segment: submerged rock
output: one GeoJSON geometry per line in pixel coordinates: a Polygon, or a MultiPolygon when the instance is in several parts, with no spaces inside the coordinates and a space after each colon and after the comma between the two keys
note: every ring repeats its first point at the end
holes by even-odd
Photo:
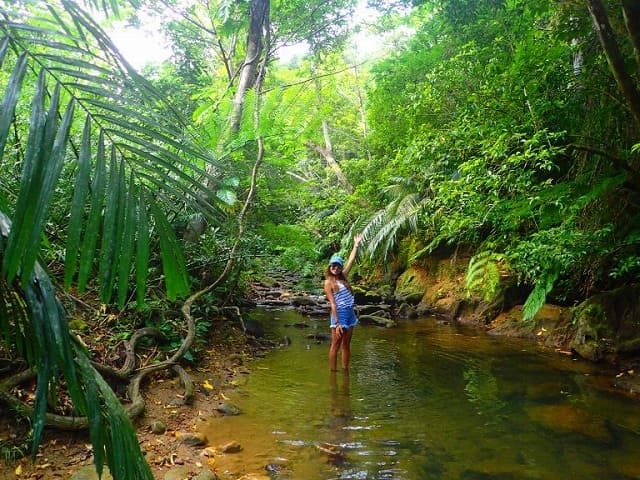
{"type": "Polygon", "coordinates": [[[241,412],[239,408],[237,406],[227,402],[224,402],[219,404],[216,408],[216,410],[224,415],[232,416],[239,415],[241,412]]]}
{"type": "Polygon", "coordinates": [[[528,409],[527,414],[531,420],[551,430],[561,433],[572,433],[582,435],[591,439],[609,444],[613,439],[612,434],[603,420],[595,418],[582,409],[573,405],[545,405],[533,407],[528,409]]]}
{"type": "MultiPolygon", "coordinates": [[[[70,480],[98,480],[98,475],[96,472],[94,464],[88,465],[81,468],[75,473],[70,477],[70,480]]],[[[102,480],[114,480],[110,473],[107,467],[105,465],[101,479],[102,480]]]]}

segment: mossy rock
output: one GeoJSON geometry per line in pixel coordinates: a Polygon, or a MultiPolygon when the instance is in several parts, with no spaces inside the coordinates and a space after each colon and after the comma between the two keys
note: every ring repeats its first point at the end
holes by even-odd
{"type": "Polygon", "coordinates": [[[638,301],[640,294],[640,285],[630,285],[609,292],[605,292],[591,297],[575,309],[575,321],[576,331],[570,347],[584,358],[594,361],[603,361],[613,362],[617,360],[620,355],[640,353],[640,305],[638,301]]]}
{"type": "Polygon", "coordinates": [[[420,302],[429,283],[429,276],[427,270],[420,266],[415,265],[410,267],[398,277],[394,294],[395,298],[398,302],[406,302],[414,305],[420,302]]]}

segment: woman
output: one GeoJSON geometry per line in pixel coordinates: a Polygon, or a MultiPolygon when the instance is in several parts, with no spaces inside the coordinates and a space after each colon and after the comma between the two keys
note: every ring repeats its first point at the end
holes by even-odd
{"type": "Polygon", "coordinates": [[[350,356],[350,344],[354,327],[358,321],[354,311],[354,298],[351,286],[346,277],[355,259],[362,236],[359,234],[355,236],[353,248],[345,264],[344,259],[336,254],[331,257],[325,276],[324,290],[330,305],[331,346],[329,352],[330,371],[337,371],[337,359],[338,351],[342,348],[341,359],[342,369],[348,372],[350,356]]]}

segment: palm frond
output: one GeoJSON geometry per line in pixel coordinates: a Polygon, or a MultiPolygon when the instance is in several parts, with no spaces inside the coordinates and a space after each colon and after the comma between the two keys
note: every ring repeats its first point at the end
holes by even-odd
{"type": "MultiPolygon", "coordinates": [[[[0,163],[3,179],[0,195],[0,335],[25,355],[38,374],[34,413],[34,452],[44,429],[47,395],[63,377],[78,414],[87,415],[98,473],[106,461],[115,480],[152,479],[130,422],[114,394],[90,364],[85,351],[71,340],[63,307],[57,301],[53,284],[38,261],[53,207],[68,218],[67,230],[55,234],[66,240],[64,285],[85,289],[95,278],[103,302],[117,301],[121,308],[127,300],[131,276],[135,276],[138,304],[144,303],[152,240],[159,244],[167,295],[173,299],[188,292],[188,284],[184,259],[168,215],[178,206],[198,212],[214,223],[225,219],[217,189],[227,198],[230,184],[224,177],[224,170],[205,149],[194,141],[186,121],[121,57],[106,34],[80,4],[69,0],[52,0],[21,5],[0,5],[0,91],[3,95],[0,113],[0,163]],[[60,177],[64,177],[73,192],[66,199],[61,193],[60,177]]],[[[118,0],[87,0],[108,14],[118,11],[118,0]]]]}
{"type": "Polygon", "coordinates": [[[363,238],[367,246],[367,253],[371,256],[381,256],[386,259],[395,246],[399,236],[403,232],[416,231],[419,215],[429,201],[429,197],[414,191],[408,191],[402,185],[397,188],[393,188],[388,191],[394,194],[394,198],[389,202],[385,208],[376,212],[363,229],[363,238]]]}
{"type": "MultiPolygon", "coordinates": [[[[106,462],[114,479],[123,480],[129,479],[152,480],[153,476],[142,454],[133,426],[115,395],[96,370],[91,366],[87,353],[71,339],[65,312],[55,294],[55,287],[44,269],[36,261],[28,281],[20,283],[20,288],[3,282],[0,303],[0,325],[3,331],[19,332],[23,324],[33,329],[31,346],[38,374],[34,409],[33,428],[34,456],[44,428],[48,395],[59,381],[59,375],[63,375],[70,396],[78,413],[88,417],[90,436],[94,449],[94,461],[97,471],[101,473],[106,462]],[[3,314],[8,306],[12,309],[14,326],[9,327],[3,314]]],[[[12,227],[10,218],[0,210],[0,259],[6,255],[4,239],[10,237],[12,227]]]]}
{"type": "MultiPolygon", "coordinates": [[[[4,71],[11,66],[12,72],[6,87],[0,114],[0,167],[6,160],[5,146],[14,126],[27,143],[18,199],[12,219],[14,226],[2,267],[3,274],[10,282],[19,269],[25,282],[38,253],[46,219],[57,186],[57,178],[64,163],[74,174],[74,193],[69,209],[70,226],[67,237],[65,284],[68,288],[76,281],[80,291],[85,289],[95,269],[99,270],[100,295],[103,302],[110,302],[115,292],[121,306],[131,267],[135,266],[135,274],[146,281],[146,266],[128,260],[136,242],[134,223],[138,215],[126,205],[135,199],[136,210],[171,211],[177,203],[199,212],[211,222],[218,223],[226,217],[222,199],[228,198],[229,187],[222,174],[223,170],[206,150],[193,141],[186,121],[167,105],[159,94],[124,61],[100,26],[76,2],[61,0],[44,5],[36,4],[27,12],[0,8],[0,50],[4,71]],[[19,125],[28,123],[16,110],[24,111],[24,101],[34,89],[29,133],[19,125]],[[73,143],[79,121],[83,123],[79,152],[73,143]],[[56,120],[66,108],[65,125],[56,120]]],[[[175,236],[168,236],[170,222],[156,214],[148,230],[159,236],[163,258],[172,256],[177,263],[175,236]]],[[[184,275],[165,275],[167,291],[177,295],[185,292],[184,275]]],[[[136,281],[137,288],[144,288],[144,281],[136,281]]],[[[22,138],[15,138],[14,143],[25,144],[22,138]]],[[[173,273],[183,270],[185,265],[179,265],[173,273]]]]}

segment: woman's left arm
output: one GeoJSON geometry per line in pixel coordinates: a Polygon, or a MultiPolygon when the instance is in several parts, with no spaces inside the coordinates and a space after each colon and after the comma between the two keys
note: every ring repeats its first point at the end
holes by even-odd
{"type": "Polygon", "coordinates": [[[347,275],[351,268],[355,260],[357,253],[358,247],[362,239],[362,235],[363,234],[359,233],[354,236],[354,244],[351,252],[343,269],[343,274],[347,275]]]}

